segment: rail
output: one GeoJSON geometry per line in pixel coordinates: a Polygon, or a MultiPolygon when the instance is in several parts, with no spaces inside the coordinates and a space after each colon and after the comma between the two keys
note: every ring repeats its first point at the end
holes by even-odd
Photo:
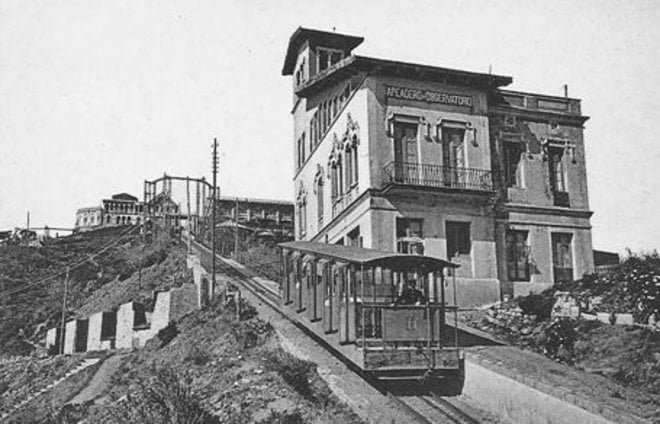
{"type": "Polygon", "coordinates": [[[404,162],[393,162],[388,163],[383,169],[383,183],[385,186],[390,185],[407,185],[457,189],[481,191],[494,191],[491,171],[482,169],[458,167],[453,167],[431,164],[424,164],[404,162]]]}

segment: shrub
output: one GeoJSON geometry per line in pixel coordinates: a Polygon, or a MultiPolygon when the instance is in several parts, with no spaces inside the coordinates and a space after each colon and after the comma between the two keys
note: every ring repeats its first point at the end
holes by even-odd
{"type": "Polygon", "coordinates": [[[161,348],[165,346],[178,335],[179,332],[175,322],[171,321],[167,326],[158,331],[157,336],[160,343],[161,348]]]}
{"type": "Polygon", "coordinates": [[[259,335],[254,329],[247,325],[241,322],[242,323],[237,323],[232,326],[231,329],[232,334],[239,345],[244,349],[249,349],[255,347],[259,344],[259,335]]]}
{"type": "Polygon", "coordinates": [[[306,361],[300,360],[289,353],[281,349],[269,352],[264,363],[266,370],[273,371],[279,375],[299,394],[308,399],[313,398],[310,382],[308,378],[308,374],[312,367],[311,363],[306,361]]]}
{"type": "Polygon", "coordinates": [[[299,410],[278,412],[272,409],[270,413],[265,419],[259,421],[259,424],[304,424],[305,422],[299,410]]]}
{"type": "Polygon", "coordinates": [[[188,353],[186,359],[192,362],[196,365],[204,365],[211,361],[212,357],[207,350],[199,346],[193,346],[188,353]]]}
{"type": "Polygon", "coordinates": [[[521,310],[524,315],[535,315],[537,322],[549,320],[551,316],[552,309],[555,301],[554,296],[554,289],[548,289],[539,294],[535,294],[533,293],[527,296],[522,296],[517,298],[516,301],[521,310]]]}
{"type": "Polygon", "coordinates": [[[574,346],[577,339],[577,333],[574,326],[574,322],[570,319],[562,318],[558,318],[553,321],[543,332],[538,341],[539,346],[545,355],[558,361],[570,364],[574,363],[574,346]]]}
{"type": "Polygon", "coordinates": [[[116,407],[107,409],[107,423],[119,423],[136,422],[148,424],[164,423],[175,424],[196,424],[200,423],[219,424],[219,420],[203,408],[198,397],[194,395],[191,389],[191,378],[168,368],[153,369],[151,375],[141,376],[124,401],[116,407]]]}

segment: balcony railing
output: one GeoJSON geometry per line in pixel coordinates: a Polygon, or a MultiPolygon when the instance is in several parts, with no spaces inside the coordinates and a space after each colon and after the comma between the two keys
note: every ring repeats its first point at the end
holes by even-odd
{"type": "Polygon", "coordinates": [[[384,185],[396,184],[458,189],[484,191],[493,191],[492,173],[488,170],[469,168],[449,167],[440,165],[397,162],[390,162],[383,169],[383,177],[384,185]]]}
{"type": "Polygon", "coordinates": [[[357,184],[348,191],[339,197],[332,199],[332,215],[333,219],[343,211],[347,207],[353,202],[357,196],[357,184]]]}

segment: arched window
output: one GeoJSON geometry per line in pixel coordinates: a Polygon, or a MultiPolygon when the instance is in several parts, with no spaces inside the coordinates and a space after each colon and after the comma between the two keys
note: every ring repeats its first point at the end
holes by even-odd
{"type": "Polygon", "coordinates": [[[317,216],[320,227],[323,223],[324,211],[324,204],[323,175],[323,171],[319,164],[317,174],[315,178],[315,190],[317,198],[317,216]]]}
{"type": "Polygon", "coordinates": [[[352,162],[353,166],[353,176],[352,180],[354,184],[358,182],[358,149],[357,136],[354,136],[353,140],[352,141],[352,152],[353,158],[352,162]]]}
{"type": "Polygon", "coordinates": [[[306,192],[301,182],[299,188],[298,193],[296,201],[298,208],[298,219],[297,223],[299,239],[303,239],[306,235],[307,219],[306,221],[307,212],[306,192]]]}
{"type": "Polygon", "coordinates": [[[326,128],[326,105],[325,101],[321,103],[320,108],[321,132],[320,130],[321,135],[320,139],[325,134],[326,128]]]}
{"type": "Polygon", "coordinates": [[[330,169],[331,175],[331,198],[333,202],[337,198],[339,194],[338,192],[337,173],[337,169],[336,164],[333,164],[330,169]]]}
{"type": "Polygon", "coordinates": [[[346,146],[344,151],[345,163],[345,171],[344,169],[345,174],[344,176],[346,191],[349,191],[353,183],[352,179],[353,177],[353,164],[352,166],[353,159],[352,150],[350,144],[346,146]]]}
{"type": "Polygon", "coordinates": [[[325,104],[325,123],[326,131],[329,129],[332,117],[331,114],[331,101],[326,101],[325,104]]]}
{"type": "Polygon", "coordinates": [[[338,182],[337,187],[339,196],[343,195],[344,191],[344,185],[343,176],[344,174],[343,169],[344,167],[340,159],[337,163],[337,178],[338,182]]]}

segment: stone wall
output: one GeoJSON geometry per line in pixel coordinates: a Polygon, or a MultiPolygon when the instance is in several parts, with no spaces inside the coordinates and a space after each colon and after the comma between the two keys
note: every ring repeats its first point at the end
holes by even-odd
{"type": "Polygon", "coordinates": [[[57,326],[56,328],[52,328],[47,331],[46,340],[46,348],[49,349],[53,346],[57,346],[59,341],[58,334],[59,331],[60,333],[60,329],[57,326]]]}
{"type": "Polygon", "coordinates": [[[103,312],[98,312],[89,316],[89,324],[87,346],[87,351],[101,350],[101,334],[103,318],[103,312]]]}
{"type": "Polygon", "coordinates": [[[116,337],[115,346],[117,349],[130,348],[132,347],[132,342],[134,322],[134,302],[129,302],[120,306],[117,313],[117,318],[116,337]]]}
{"type": "MultiPolygon", "coordinates": [[[[166,291],[154,293],[155,299],[153,311],[146,311],[143,304],[136,302],[130,302],[120,305],[116,311],[103,311],[95,313],[86,318],[73,320],[66,323],[64,341],[64,354],[71,354],[75,352],[114,349],[129,349],[143,347],[145,343],[171,322],[179,319],[201,306],[196,284],[186,283],[179,287],[166,291]]],[[[47,331],[46,342],[47,347],[57,345],[57,328],[53,328],[47,331]]],[[[196,266],[199,262],[193,262],[196,266]]],[[[198,272],[199,277],[203,274],[198,272]]]]}
{"type": "Polygon", "coordinates": [[[77,330],[77,320],[73,320],[65,323],[64,345],[64,349],[63,353],[70,354],[74,353],[75,343],[75,337],[77,330]]]}

